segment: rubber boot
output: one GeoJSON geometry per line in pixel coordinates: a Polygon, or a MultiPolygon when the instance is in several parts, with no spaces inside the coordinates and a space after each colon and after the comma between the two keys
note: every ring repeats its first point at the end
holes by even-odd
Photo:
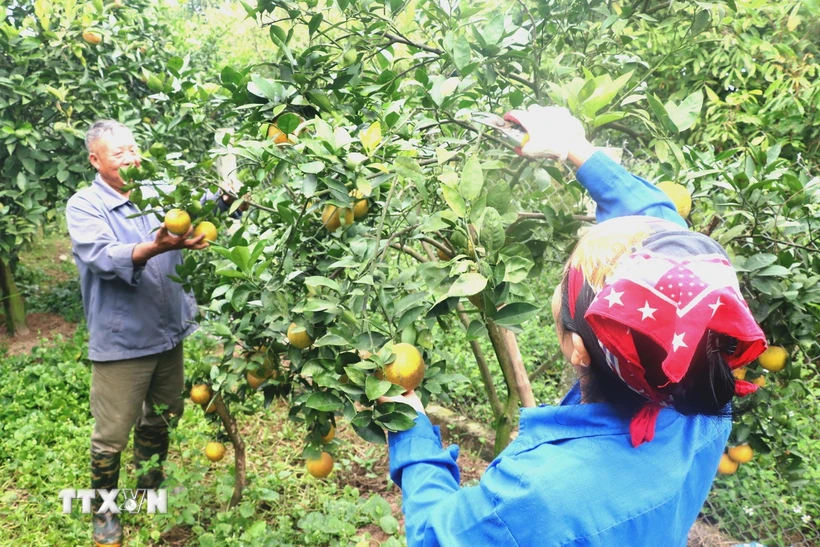
{"type": "Polygon", "coordinates": [[[169,434],[167,426],[155,427],[136,426],[134,431],[134,455],[133,462],[137,470],[141,469],[142,462],[150,461],[154,455],[158,456],[158,466],[137,478],[137,489],[158,489],[165,478],[162,468],[162,465],[167,456],[169,445],[169,434]]]}
{"type": "MultiPolygon", "coordinates": [[[[93,540],[98,547],[121,547],[123,538],[123,531],[118,515],[110,512],[97,513],[102,504],[102,500],[99,496],[95,496],[92,501],[93,540]]],[[[109,490],[118,488],[121,453],[91,453],[91,488],[109,490]]]]}

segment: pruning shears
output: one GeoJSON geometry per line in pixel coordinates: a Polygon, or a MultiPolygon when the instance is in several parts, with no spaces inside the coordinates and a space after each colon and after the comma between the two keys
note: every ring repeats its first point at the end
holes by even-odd
{"type": "Polygon", "coordinates": [[[529,140],[529,133],[519,124],[509,119],[503,118],[494,114],[482,112],[476,112],[471,115],[471,121],[487,126],[494,130],[499,132],[505,137],[518,147],[523,147],[529,140]]]}

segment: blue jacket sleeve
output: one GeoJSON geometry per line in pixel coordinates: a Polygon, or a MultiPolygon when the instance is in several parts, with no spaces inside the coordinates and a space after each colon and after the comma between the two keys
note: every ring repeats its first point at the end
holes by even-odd
{"type": "Polygon", "coordinates": [[[136,243],[123,243],[117,240],[113,230],[99,211],[90,203],[74,195],[68,202],[66,208],[67,225],[74,252],[78,259],[100,278],[107,280],[120,279],[132,286],[137,286],[145,265],[134,266],[132,255],[136,243]]]}
{"type": "Polygon", "coordinates": [[[647,181],[631,174],[601,151],[597,151],[576,171],[576,179],[586,188],[597,205],[596,216],[598,223],[613,218],[634,215],[656,217],[674,222],[687,228],[685,220],[679,215],[674,204],[664,192],[647,181]]]}
{"type": "Polygon", "coordinates": [[[496,545],[517,545],[506,525],[498,516],[493,495],[481,487],[459,488],[459,470],[456,462],[459,446],[453,445],[443,450],[438,431],[423,414],[418,416],[415,427],[410,430],[389,435],[390,465],[391,478],[402,488],[403,508],[408,547],[418,547],[496,545]]]}

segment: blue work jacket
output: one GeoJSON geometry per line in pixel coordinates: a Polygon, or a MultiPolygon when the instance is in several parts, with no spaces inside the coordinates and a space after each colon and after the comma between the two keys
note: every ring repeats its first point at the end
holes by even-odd
{"type": "MultiPolygon", "coordinates": [[[[408,546],[531,547],[571,546],[632,547],[685,547],[689,530],[707,496],[732,425],[729,417],[686,417],[667,407],[660,411],[653,440],[633,448],[629,430],[631,416],[621,416],[607,403],[580,404],[580,390],[577,383],[560,405],[521,409],[518,437],[491,463],[477,487],[459,488],[458,446],[442,447],[439,432],[424,415],[418,416],[412,430],[389,434],[390,470],[392,479],[401,487],[408,546]]],[[[575,174],[597,204],[596,216],[599,222],[620,216],[649,215],[687,226],[666,194],[646,181],[631,174],[600,152],[596,152],[575,174]]]]}
{"type": "MultiPolygon", "coordinates": [[[[81,189],[68,200],[66,214],[75,261],[79,271],[83,302],[89,334],[89,359],[98,362],[132,359],[165,351],[174,347],[197,328],[194,319],[197,307],[193,296],[167,276],[176,275],[176,266],[182,263],[182,252],[178,250],[168,251],[150,259],[143,265],[135,266],[132,260],[133,249],[139,243],[154,241],[161,221],[153,214],[128,218],[141,212],[131,201],[111,188],[98,175],[91,186],[81,189]]],[[[145,198],[157,194],[153,186],[147,185],[141,189],[145,198]]]]}
{"type": "Polygon", "coordinates": [[[442,449],[439,432],[423,414],[410,431],[389,434],[390,475],[401,488],[408,546],[531,547],[573,546],[620,547],[685,547],[690,529],[708,493],[731,428],[730,417],[686,417],[667,407],[659,412],[654,439],[633,449],[629,431],[630,416],[618,416],[610,405],[603,403],[580,404],[580,392],[577,383],[560,405],[521,409],[518,437],[489,465],[478,486],[459,488],[458,446],[442,449]]]}

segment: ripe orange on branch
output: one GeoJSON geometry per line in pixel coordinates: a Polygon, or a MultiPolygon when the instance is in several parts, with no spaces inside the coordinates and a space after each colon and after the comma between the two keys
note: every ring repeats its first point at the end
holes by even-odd
{"type": "Polygon", "coordinates": [[[207,458],[212,462],[217,462],[223,459],[225,454],[225,448],[223,444],[219,442],[209,442],[206,446],[205,453],[207,458]]]}
{"type": "Polygon", "coordinates": [[[734,461],[738,463],[748,463],[753,459],[754,453],[753,449],[747,444],[742,444],[737,446],[729,448],[727,452],[729,457],[734,461]]]}
{"type": "Polygon", "coordinates": [[[102,34],[97,29],[88,28],[83,31],[82,36],[83,40],[87,43],[93,45],[99,45],[102,41],[102,34]]]}
{"type": "Polygon", "coordinates": [[[355,219],[359,219],[363,217],[368,213],[369,209],[369,203],[362,192],[358,190],[352,190],[349,195],[355,198],[355,204],[353,208],[353,214],[355,219]]]}
{"type": "MultiPolygon", "coordinates": [[[[338,207],[328,203],[323,210],[322,218],[322,222],[328,231],[335,232],[341,225],[340,211],[338,207]]],[[[353,223],[355,218],[353,209],[349,208],[344,208],[342,211],[344,215],[345,225],[349,226],[353,223]]]]}
{"type": "Polygon", "coordinates": [[[192,401],[196,404],[205,404],[209,402],[211,398],[211,391],[209,387],[205,384],[198,384],[193,386],[190,392],[190,396],[192,401]]]}
{"type": "Polygon", "coordinates": [[[313,340],[308,333],[307,330],[297,331],[298,327],[297,323],[291,323],[287,332],[287,337],[290,344],[299,349],[305,349],[311,346],[313,342],[313,340]]]}
{"type": "Polygon", "coordinates": [[[736,461],[732,460],[728,455],[724,453],[721,458],[718,468],[718,472],[721,474],[728,475],[735,473],[740,465],[736,461]]]}
{"type": "Polygon", "coordinates": [[[326,452],[322,452],[318,458],[306,458],[306,469],[311,475],[317,478],[326,478],[333,469],[334,461],[331,455],[326,452]]]}
{"type": "Polygon", "coordinates": [[[788,359],[788,352],[783,346],[769,346],[758,358],[761,367],[771,372],[779,372],[786,366],[788,359]]]}
{"type": "Polygon", "coordinates": [[[282,144],[288,142],[288,138],[286,134],[274,124],[270,124],[267,131],[267,137],[274,140],[274,144],[282,144]]]}

